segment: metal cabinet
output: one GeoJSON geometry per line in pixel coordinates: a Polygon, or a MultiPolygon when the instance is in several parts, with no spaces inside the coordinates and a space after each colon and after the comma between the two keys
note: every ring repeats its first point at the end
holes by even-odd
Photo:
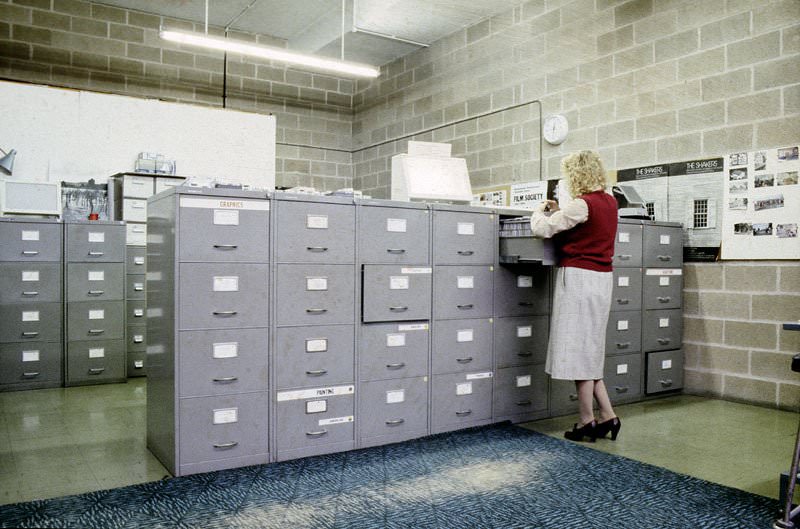
{"type": "Polygon", "coordinates": [[[613,285],[611,311],[637,311],[641,310],[642,304],[642,268],[615,268],[613,272],[613,285]]]}
{"type": "Polygon", "coordinates": [[[278,326],[289,325],[305,325],[350,324],[354,323],[355,286],[354,267],[350,265],[301,265],[279,264],[277,268],[276,302],[280,309],[277,315],[278,326]]]}
{"type": "Polygon", "coordinates": [[[0,320],[3,324],[0,328],[0,343],[33,342],[55,342],[60,341],[62,327],[61,323],[62,317],[62,308],[60,303],[24,303],[22,304],[8,304],[0,305],[0,320]]]}
{"type": "Polygon", "coordinates": [[[606,356],[621,354],[627,354],[641,351],[642,321],[641,322],[642,315],[640,311],[618,311],[610,313],[606,331],[606,356]]]}
{"type": "Polygon", "coordinates": [[[519,415],[527,415],[537,412],[545,412],[548,408],[548,378],[545,373],[542,364],[499,369],[495,372],[493,403],[494,409],[493,418],[512,418],[519,415]]]}
{"type": "Polygon", "coordinates": [[[33,219],[2,218],[0,222],[0,239],[3,243],[0,247],[0,262],[62,262],[62,226],[59,222],[33,219]]]}
{"type": "Polygon", "coordinates": [[[534,364],[541,364],[545,362],[546,358],[549,330],[549,316],[527,316],[529,317],[499,318],[494,318],[494,351],[496,366],[502,368],[534,364]]]}
{"type": "Polygon", "coordinates": [[[406,267],[390,265],[364,265],[362,286],[363,298],[362,308],[363,314],[362,318],[364,322],[399,321],[428,320],[431,314],[431,299],[432,267],[406,267]]]}
{"type": "Polygon", "coordinates": [[[334,325],[328,326],[284,327],[277,329],[275,360],[276,389],[299,388],[351,383],[354,379],[354,327],[350,325],[334,325]]]}
{"type": "Polygon", "coordinates": [[[434,330],[432,362],[432,373],[436,374],[449,373],[455,373],[481,370],[492,371],[492,346],[493,336],[492,321],[488,319],[470,319],[468,320],[443,320],[434,322],[434,330]]]}
{"type": "Polygon", "coordinates": [[[494,263],[498,249],[494,243],[496,228],[496,217],[492,214],[456,210],[450,211],[438,208],[433,210],[433,256],[434,264],[460,265],[494,263]]]}
{"type": "Polygon", "coordinates": [[[683,350],[669,350],[671,351],[653,352],[647,353],[646,374],[646,394],[652,394],[675,390],[683,387],[683,350]]]}
{"type": "Polygon", "coordinates": [[[362,205],[359,211],[359,253],[361,262],[376,264],[398,264],[411,265],[430,262],[429,248],[430,234],[430,212],[426,206],[412,207],[406,204],[394,205],[394,207],[382,206],[362,205]]]}
{"type": "Polygon", "coordinates": [[[125,335],[125,320],[124,303],[120,301],[99,301],[93,302],[68,303],[66,310],[66,336],[68,341],[83,340],[94,340],[123,339],[125,335]]]}
{"type": "Polygon", "coordinates": [[[75,385],[117,382],[125,378],[126,363],[124,339],[101,339],[103,340],[79,341],[70,340],[67,345],[67,363],[68,385],[75,385]]]}
{"type": "Polygon", "coordinates": [[[629,220],[620,219],[616,236],[612,266],[615,268],[620,267],[641,267],[643,262],[643,225],[641,221],[629,220]]]}
{"type": "Polygon", "coordinates": [[[645,310],[656,309],[665,309],[680,308],[682,304],[682,269],[678,268],[658,269],[650,268],[646,270],[643,280],[643,301],[645,310]]]}
{"type": "Polygon", "coordinates": [[[134,222],[145,223],[147,219],[147,203],[146,199],[141,199],[123,198],[123,219],[130,222],[134,222]]]}
{"type": "Polygon", "coordinates": [[[643,347],[645,351],[657,351],[680,348],[682,344],[682,313],[681,309],[669,309],[667,310],[649,310],[643,312],[642,333],[643,347]]]}
{"type": "Polygon", "coordinates": [[[550,305],[549,280],[549,270],[542,266],[525,266],[525,267],[501,265],[495,269],[494,278],[494,316],[498,317],[548,314],[550,305]]]}
{"type": "Polygon", "coordinates": [[[287,200],[280,203],[277,218],[277,230],[276,260],[281,263],[290,262],[317,263],[353,263],[355,253],[355,213],[353,205],[310,201],[294,202],[287,200]]]}
{"type": "Polygon", "coordinates": [[[55,262],[51,263],[35,262],[30,263],[16,262],[1,262],[0,267],[0,305],[35,302],[60,303],[62,298],[61,264],[55,262]]]}
{"type": "Polygon", "coordinates": [[[358,367],[360,380],[369,381],[427,376],[428,368],[430,325],[426,322],[411,324],[393,323],[361,325],[360,352],[358,367]]]}
{"type": "Polygon", "coordinates": [[[428,428],[428,384],[427,377],[415,377],[363,383],[360,387],[359,398],[362,418],[360,422],[361,436],[361,446],[367,446],[396,442],[426,435],[428,428]]]}
{"type": "Polygon", "coordinates": [[[147,269],[146,256],[146,247],[130,246],[126,250],[126,274],[145,274],[147,269]]]}
{"type": "Polygon", "coordinates": [[[666,223],[654,223],[647,226],[644,231],[643,242],[643,263],[645,267],[653,267],[657,268],[670,267],[680,267],[682,263],[682,253],[683,249],[682,236],[682,228],[678,225],[666,225],[666,223]]]}
{"type": "Polygon", "coordinates": [[[20,385],[28,387],[42,385],[60,385],[62,380],[62,361],[63,355],[60,341],[55,342],[21,343],[0,343],[0,388],[7,389],[15,389],[20,385]]]}
{"type": "Polygon", "coordinates": [[[121,263],[125,261],[125,244],[122,235],[125,225],[119,222],[101,221],[87,221],[66,223],[66,259],[67,263],[90,262],[110,262],[121,263]]]}
{"type": "Polygon", "coordinates": [[[433,311],[434,319],[487,318],[493,316],[493,282],[494,266],[441,266],[434,269],[434,292],[433,311]]]}
{"type": "Polygon", "coordinates": [[[641,354],[631,354],[627,355],[613,356],[606,359],[604,375],[605,383],[610,399],[614,403],[639,399],[642,395],[642,358],[641,354]]]}
{"type": "Polygon", "coordinates": [[[67,302],[106,300],[124,300],[124,263],[68,263],[66,267],[66,279],[68,287],[67,302]]]}
{"type": "Polygon", "coordinates": [[[433,434],[491,422],[492,412],[492,372],[481,372],[479,373],[432,375],[432,400],[431,411],[432,423],[431,428],[433,434]]]}

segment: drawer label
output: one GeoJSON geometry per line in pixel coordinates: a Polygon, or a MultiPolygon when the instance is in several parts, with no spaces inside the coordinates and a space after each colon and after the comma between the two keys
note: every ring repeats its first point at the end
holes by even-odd
{"type": "Polygon", "coordinates": [[[463,329],[457,331],[457,342],[461,343],[466,342],[472,342],[474,339],[474,329],[463,329]]]}
{"type": "Polygon", "coordinates": [[[327,411],[327,400],[314,400],[312,401],[306,401],[306,413],[308,414],[323,413],[327,411]]]}
{"type": "Polygon", "coordinates": [[[21,315],[21,320],[24,322],[36,322],[40,321],[40,315],[39,311],[23,311],[21,315]]]}
{"type": "Polygon", "coordinates": [[[306,227],[309,229],[328,229],[328,215],[307,215],[306,227]]]}
{"type": "Polygon", "coordinates": [[[463,383],[456,384],[456,395],[460,396],[465,395],[469,395],[473,393],[472,386],[472,382],[467,382],[463,383]]]}
{"type": "Polygon", "coordinates": [[[669,318],[659,318],[659,328],[665,328],[669,327],[669,318]]]}
{"type": "Polygon", "coordinates": [[[235,292],[239,291],[239,276],[213,276],[213,292],[235,292]]]}
{"type": "Polygon", "coordinates": [[[629,243],[630,241],[630,233],[628,232],[619,232],[618,237],[618,242],[623,243],[629,243]]]}
{"type": "Polygon", "coordinates": [[[238,422],[238,408],[226,408],[222,409],[213,409],[213,424],[223,424],[234,423],[238,422]]]}
{"type": "Polygon", "coordinates": [[[39,271],[22,271],[21,278],[22,282],[35,282],[39,281],[40,277],[39,271]]]}
{"type": "Polygon", "coordinates": [[[622,276],[618,277],[618,286],[621,287],[627,287],[630,285],[629,278],[628,276],[622,276]]]}
{"type": "Polygon", "coordinates": [[[180,201],[180,207],[192,208],[211,209],[244,210],[269,211],[269,202],[258,200],[244,200],[216,198],[202,198],[181,196],[180,201]]]}
{"type": "Polygon", "coordinates": [[[339,386],[323,387],[304,390],[297,390],[278,392],[277,395],[277,401],[279,402],[295,400],[302,400],[310,398],[317,398],[331,396],[351,395],[354,394],[354,386],[350,385],[343,386],[339,386]]]}
{"type": "Polygon", "coordinates": [[[527,387],[531,386],[531,375],[519,375],[521,376],[516,376],[516,387],[527,387]]]}
{"type": "Polygon", "coordinates": [[[471,236],[475,234],[475,227],[474,223],[460,222],[457,225],[457,235],[469,235],[471,236]]]}
{"type": "Polygon", "coordinates": [[[646,275],[651,276],[682,276],[682,269],[678,268],[668,268],[666,269],[646,269],[646,275]]]}
{"type": "Polygon", "coordinates": [[[336,424],[352,423],[354,420],[354,416],[350,415],[352,416],[336,417],[337,418],[322,419],[318,421],[319,426],[335,425],[336,424]]]}
{"type": "Polygon", "coordinates": [[[667,370],[672,368],[672,361],[671,359],[661,360],[661,369],[663,370],[667,370]]]}
{"type": "Polygon", "coordinates": [[[136,256],[133,261],[135,265],[144,265],[145,263],[145,257],[143,256],[136,256]]]}
{"type": "Polygon", "coordinates": [[[326,352],[328,349],[328,341],[325,337],[320,339],[307,339],[305,347],[306,352],[326,352]]]}
{"type": "Polygon", "coordinates": [[[104,271],[102,270],[98,271],[94,271],[90,270],[89,272],[88,270],[88,281],[103,281],[105,280],[104,275],[104,271]]]}
{"type": "Polygon", "coordinates": [[[386,232],[394,232],[403,233],[407,232],[407,223],[406,219],[387,218],[386,223],[386,232]]]}
{"type": "Polygon", "coordinates": [[[616,374],[618,375],[627,374],[628,372],[628,364],[618,364],[616,367],[616,374]]]}
{"type": "Polygon", "coordinates": [[[399,289],[405,290],[409,289],[409,280],[408,276],[390,276],[389,287],[392,290],[401,290],[399,289]]]}
{"type": "Polygon", "coordinates": [[[105,242],[105,233],[103,232],[90,232],[92,231],[88,232],[88,242],[93,243],[101,243],[105,242]]]}
{"type": "Polygon", "coordinates": [[[40,230],[21,230],[21,240],[26,241],[40,241],[40,230]]]}
{"type": "Polygon", "coordinates": [[[38,362],[40,359],[40,350],[29,350],[27,351],[22,351],[22,362],[38,362]]]}
{"type": "Polygon", "coordinates": [[[474,288],[474,276],[457,276],[457,289],[470,289],[474,288]]]}
{"type": "Polygon", "coordinates": [[[670,243],[670,235],[666,234],[661,234],[663,235],[660,235],[659,243],[662,245],[669,245],[670,243]]]}
{"type": "Polygon", "coordinates": [[[493,374],[492,372],[484,372],[480,373],[466,374],[466,380],[471,380],[488,378],[492,378],[493,374]]]}
{"type": "Polygon", "coordinates": [[[225,342],[223,343],[213,343],[212,348],[212,358],[217,359],[233,358],[238,357],[238,342],[225,342]]]}
{"type": "Polygon", "coordinates": [[[91,348],[88,350],[88,354],[89,358],[104,358],[105,356],[105,349],[103,348],[91,348]]]}
{"type": "Polygon", "coordinates": [[[669,286],[670,284],[670,277],[668,276],[661,276],[663,277],[659,277],[659,286],[669,286]]]}
{"type": "Polygon", "coordinates": [[[401,403],[405,401],[405,393],[403,388],[398,390],[392,390],[386,391],[386,403],[388,404],[401,403]]]}
{"type": "Polygon", "coordinates": [[[395,334],[386,334],[386,347],[402,347],[406,345],[406,335],[402,333],[395,334]]]}
{"type": "Polygon", "coordinates": [[[144,363],[143,360],[135,360],[134,363],[134,368],[139,369],[143,368],[144,367],[144,363]]]}
{"type": "Polygon", "coordinates": [[[134,317],[143,317],[144,315],[144,309],[134,309],[133,313],[134,315],[134,317]]]}
{"type": "Polygon", "coordinates": [[[306,277],[306,291],[324,291],[328,290],[328,281],[327,277],[306,277]]]}
{"type": "Polygon", "coordinates": [[[144,291],[144,283],[138,282],[134,283],[133,284],[133,288],[135,292],[140,292],[144,291]]]}
{"type": "Polygon", "coordinates": [[[88,319],[91,320],[97,320],[104,319],[104,309],[99,309],[95,310],[89,310],[88,315],[88,319]]]}
{"type": "Polygon", "coordinates": [[[517,288],[533,288],[533,280],[532,276],[517,276],[517,288]]]}
{"type": "Polygon", "coordinates": [[[144,336],[142,335],[134,335],[133,338],[133,342],[138,344],[139,343],[143,343],[144,341],[144,336]]]}
{"type": "Polygon", "coordinates": [[[422,324],[406,324],[398,325],[398,331],[404,331],[425,330],[429,330],[429,324],[424,323],[422,324]]]}
{"type": "Polygon", "coordinates": [[[432,267],[411,267],[409,268],[401,268],[401,274],[432,274],[432,267]]]}
{"type": "Polygon", "coordinates": [[[516,334],[518,338],[532,337],[532,326],[517,326],[517,330],[516,334]]]}
{"type": "Polygon", "coordinates": [[[618,320],[617,323],[617,329],[618,331],[627,330],[629,329],[629,324],[628,320],[618,320]]]}
{"type": "Polygon", "coordinates": [[[239,226],[239,211],[237,210],[214,209],[213,214],[213,225],[222,225],[239,226]]]}

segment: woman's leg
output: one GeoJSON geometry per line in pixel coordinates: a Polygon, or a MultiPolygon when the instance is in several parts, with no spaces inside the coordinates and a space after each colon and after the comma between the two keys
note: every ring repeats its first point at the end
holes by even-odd
{"type": "Polygon", "coordinates": [[[594,397],[597,401],[600,411],[600,422],[608,421],[616,416],[612,406],[603,379],[593,380],[593,393],[594,397]]]}
{"type": "Polygon", "coordinates": [[[579,403],[580,425],[588,424],[594,420],[593,403],[593,396],[595,381],[591,380],[575,380],[579,403]]]}

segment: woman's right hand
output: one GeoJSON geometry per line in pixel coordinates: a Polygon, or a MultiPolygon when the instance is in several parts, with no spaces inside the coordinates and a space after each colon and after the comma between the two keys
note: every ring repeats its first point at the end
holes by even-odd
{"type": "Polygon", "coordinates": [[[553,200],[546,200],[544,203],[544,211],[547,212],[555,212],[559,210],[560,209],[557,201],[553,200]]]}

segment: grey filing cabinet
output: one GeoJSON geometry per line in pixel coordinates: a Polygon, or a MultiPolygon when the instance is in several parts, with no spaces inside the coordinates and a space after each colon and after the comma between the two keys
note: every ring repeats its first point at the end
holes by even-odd
{"type": "Polygon", "coordinates": [[[493,290],[497,252],[497,217],[492,210],[461,206],[432,205],[433,305],[432,309],[431,392],[431,433],[437,433],[490,423],[492,419],[493,373],[493,290]]]}
{"type": "Polygon", "coordinates": [[[356,316],[355,207],[352,199],[288,194],[276,194],[274,201],[274,309],[275,313],[273,367],[273,447],[275,460],[284,460],[351,449],[355,447],[355,326],[356,316]]]}
{"type": "Polygon", "coordinates": [[[363,200],[357,205],[358,259],[361,275],[361,321],[358,329],[357,362],[358,367],[357,404],[359,447],[374,446],[421,437],[429,433],[430,345],[430,323],[432,310],[431,213],[428,205],[380,200],[363,200]]]}
{"type": "Polygon", "coordinates": [[[147,447],[175,476],[270,462],[269,438],[270,242],[270,202],[265,192],[202,188],[176,187],[162,192],[148,199],[147,282],[147,447]]]}
{"type": "Polygon", "coordinates": [[[118,221],[76,221],[65,224],[64,235],[65,260],[64,264],[65,296],[66,307],[65,312],[66,359],[65,382],[67,386],[125,381],[126,375],[125,344],[125,223],[118,221]]]}
{"type": "Polygon", "coordinates": [[[61,386],[63,382],[62,312],[63,307],[62,268],[63,225],[55,220],[19,218],[0,218],[0,391],[47,388],[61,386]]]}

